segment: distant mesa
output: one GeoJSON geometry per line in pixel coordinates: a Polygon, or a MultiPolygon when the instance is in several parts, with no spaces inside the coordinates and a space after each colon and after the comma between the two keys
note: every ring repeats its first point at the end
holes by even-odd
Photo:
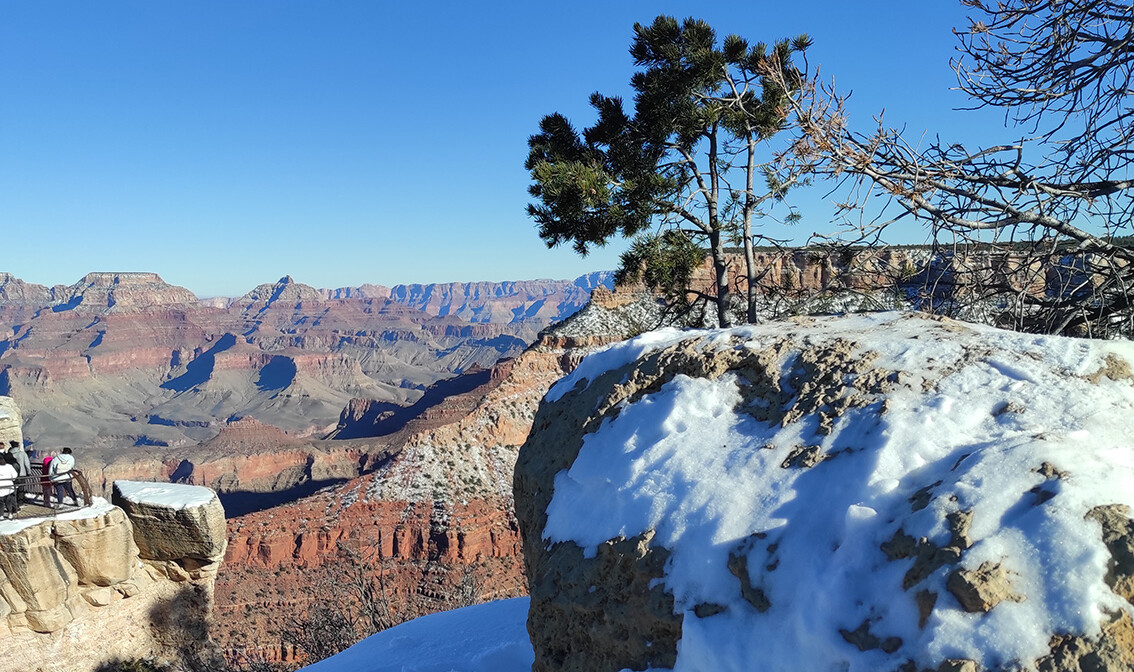
{"type": "Polygon", "coordinates": [[[166,283],[158,274],[149,272],[91,272],[70,286],[57,285],[51,288],[25,282],[7,273],[0,273],[0,302],[3,308],[51,308],[54,313],[78,309],[96,311],[114,310],[118,311],[169,306],[192,306],[197,304],[198,298],[188,289],[166,283]]]}
{"type": "Polygon", "coordinates": [[[385,299],[389,298],[391,292],[391,288],[380,285],[366,283],[356,287],[345,287],[333,289],[319,290],[326,299],[336,300],[355,299],[385,299]]]}

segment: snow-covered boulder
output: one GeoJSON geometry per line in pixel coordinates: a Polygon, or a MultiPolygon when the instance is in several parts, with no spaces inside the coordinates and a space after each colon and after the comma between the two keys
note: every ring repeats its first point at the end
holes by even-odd
{"type": "Polygon", "coordinates": [[[224,510],[215,492],[206,487],[181,484],[118,480],[113,483],[112,502],[126,512],[133,525],[134,538],[143,559],[169,562],[171,571],[176,572],[179,566],[192,572],[203,568],[214,569],[223,557],[227,543],[224,510]]]}
{"type": "Polygon", "coordinates": [[[1134,344],[1026,335],[921,316],[892,313],[842,318],[812,318],[713,332],[656,331],[589,357],[547,394],[516,464],[515,497],[531,594],[528,623],[535,654],[534,670],[794,670],[847,672],[1021,670],[1049,672],[1134,670],[1134,521],[1134,371],[1134,344]]]}

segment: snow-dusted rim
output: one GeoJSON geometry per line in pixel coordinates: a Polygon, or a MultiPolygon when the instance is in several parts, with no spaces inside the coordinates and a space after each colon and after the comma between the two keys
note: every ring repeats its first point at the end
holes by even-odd
{"type": "Polygon", "coordinates": [[[125,499],[132,502],[141,503],[175,509],[182,509],[207,505],[217,496],[211,489],[201,486],[182,484],[119,480],[114,482],[114,486],[125,499]]]}
{"type": "MultiPolygon", "coordinates": [[[[546,395],[556,401],[578,384],[687,338],[701,338],[704,348],[758,348],[805,333],[810,345],[839,338],[857,342],[859,354],[876,353],[872,366],[906,377],[880,400],[845,412],[826,435],[810,417],[783,427],[737,412],[746,382],[731,373],[716,380],[678,376],[587,435],[574,465],[556,475],[544,536],[550,542],[574,541],[590,556],[606,540],[656,530],[655,542],[671,550],[663,582],[685,619],[676,670],[741,670],[759,660],[763,668],[873,672],[910,657],[925,666],[951,657],[978,660],[986,669],[1047,654],[1051,634],[1097,635],[1109,612],[1132,611],[1104,582],[1109,558],[1098,523],[1084,518],[1093,507],[1117,503],[1134,507],[1134,458],[1129,423],[1134,414],[1134,386],[1095,375],[1115,356],[1134,363],[1134,344],[1037,336],[887,313],[801,323],[789,322],[713,332],[657,331],[593,354],[546,395]],[[971,542],[958,565],[942,566],[910,587],[902,584],[915,559],[887,557],[881,546],[900,533],[944,547],[951,542],[948,515],[972,512],[971,542]],[[1018,601],[1003,601],[986,613],[966,613],[944,585],[955,568],[974,570],[984,562],[1004,565],[1018,601]],[[766,595],[772,607],[761,613],[741,597],[741,582],[728,568],[730,553],[746,557],[749,581],[766,595]],[[860,651],[841,635],[865,624],[874,637],[901,639],[898,652],[860,651]],[[828,459],[808,467],[784,466],[793,450],[816,445],[828,459]],[[935,593],[936,607],[922,628],[915,596],[920,590],[935,593]],[[724,605],[725,611],[699,619],[692,611],[699,604],[724,605]],[[910,499],[921,489],[930,495],[924,508],[916,509],[910,499]],[[1037,471],[1046,462],[1064,475],[1055,478],[1037,471]]],[[[789,355],[782,376],[795,365],[789,355]]]]}
{"type": "Polygon", "coordinates": [[[407,622],[377,634],[336,655],[305,668],[312,672],[449,672],[530,672],[534,657],[525,626],[529,598],[520,597],[434,614],[407,622]]]}
{"type": "Polygon", "coordinates": [[[4,521],[0,521],[0,534],[9,535],[39,524],[50,523],[57,520],[75,520],[93,518],[109,513],[115,507],[102,497],[94,497],[90,506],[52,516],[43,516],[4,521]]]}

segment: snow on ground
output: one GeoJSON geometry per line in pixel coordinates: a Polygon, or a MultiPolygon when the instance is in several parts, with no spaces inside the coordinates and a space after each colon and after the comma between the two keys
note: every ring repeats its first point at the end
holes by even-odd
{"type": "MultiPolygon", "coordinates": [[[[574,465],[557,475],[544,535],[548,543],[574,541],[590,556],[603,541],[657,530],[654,542],[672,550],[662,582],[685,617],[675,670],[800,670],[864,672],[886,669],[896,658],[879,650],[859,652],[839,634],[868,621],[871,635],[901,638],[897,661],[907,656],[924,665],[946,658],[974,658],[987,668],[1046,655],[1051,633],[1098,635],[1105,611],[1132,610],[1103,583],[1109,558],[1097,523],[1084,519],[1091,507],[1115,502],[1134,506],[1134,447],[1129,425],[1134,409],[1134,387],[1096,375],[1114,354],[1134,362],[1134,344],[1034,336],[967,324],[961,329],[891,313],[818,322],[807,328],[811,344],[849,339],[878,354],[871,367],[901,373],[885,400],[847,411],[824,436],[813,417],[781,427],[739,412],[746,383],[731,373],[714,380],[678,375],[656,392],[627,405],[586,438],[574,465]],[[949,568],[939,569],[910,591],[902,585],[913,560],[889,560],[879,549],[898,532],[948,545],[947,514],[971,510],[973,544],[960,565],[973,570],[984,562],[1005,562],[1021,602],[1004,602],[988,613],[965,613],[944,586],[949,568]],[[764,591],[772,607],[762,614],[743,601],[737,579],[728,569],[730,551],[747,555],[750,580],[764,591]],[[829,459],[808,468],[784,468],[785,457],[801,446],[818,446],[829,459]],[[921,589],[936,592],[939,606],[922,630],[913,594],[921,589]],[[910,497],[928,485],[933,498],[924,509],[912,510],[910,497]],[[699,619],[692,611],[697,604],[724,605],[726,611],[699,619]],[[1036,471],[1045,462],[1069,476],[1054,481],[1036,471]]],[[[591,356],[547,394],[553,401],[580,383],[688,337],[690,333],[662,329],[591,356]]],[[[708,338],[705,349],[760,348],[800,330],[798,323],[775,324],[691,335],[708,338]]],[[[784,363],[784,380],[793,373],[791,361],[784,363]]]]}
{"type": "Polygon", "coordinates": [[[410,621],[372,636],[341,653],[302,669],[312,672],[530,672],[534,658],[525,627],[529,598],[514,598],[431,615],[410,621]]]}
{"type": "Polygon", "coordinates": [[[148,482],[121,480],[116,480],[113,485],[125,499],[132,502],[149,504],[174,509],[182,509],[206,505],[217,496],[211,489],[205,487],[185,484],[148,482]]]}
{"type": "Polygon", "coordinates": [[[53,516],[41,516],[19,519],[0,521],[0,534],[6,535],[15,533],[38,524],[55,520],[75,520],[96,517],[107,513],[115,507],[102,497],[93,497],[92,505],[71,511],[61,512],[53,516]]]}

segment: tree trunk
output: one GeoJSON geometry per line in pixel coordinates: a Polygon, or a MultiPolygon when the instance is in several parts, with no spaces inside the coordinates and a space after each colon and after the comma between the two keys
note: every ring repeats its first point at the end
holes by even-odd
{"type": "Polygon", "coordinates": [[[753,207],[755,169],[755,141],[749,129],[747,140],[746,186],[745,202],[742,212],[742,234],[743,238],[746,268],[746,275],[747,323],[754,324],[757,320],[756,308],[755,265],[751,222],[753,207]]]}
{"type": "Polygon", "coordinates": [[[717,285],[717,308],[718,326],[722,328],[732,326],[729,313],[730,295],[731,290],[721,236],[722,232],[718,209],[720,189],[720,169],[718,163],[718,151],[717,124],[713,123],[708,136],[709,143],[708,168],[711,184],[710,193],[706,194],[710,230],[709,239],[717,285]]]}
{"type": "Polygon", "coordinates": [[[731,318],[728,311],[731,300],[731,293],[727,262],[725,258],[721,238],[721,232],[719,228],[714,228],[709,237],[713,267],[717,285],[716,299],[718,326],[722,328],[731,326],[731,318]]]}

